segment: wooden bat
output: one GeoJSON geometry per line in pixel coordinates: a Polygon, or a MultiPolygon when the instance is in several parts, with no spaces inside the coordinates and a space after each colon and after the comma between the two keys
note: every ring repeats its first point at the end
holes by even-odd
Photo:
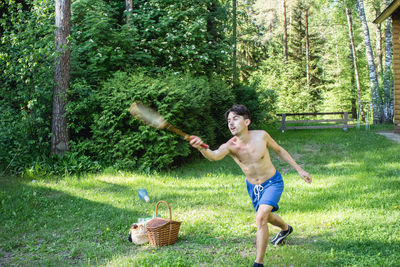
{"type": "MultiPolygon", "coordinates": [[[[130,110],[130,112],[133,116],[137,118],[143,122],[155,128],[160,129],[166,129],[179,135],[184,137],[184,139],[188,141],[192,138],[187,134],[179,129],[173,126],[164,120],[164,119],[159,113],[152,109],[139,102],[135,102],[131,105],[130,110]]],[[[206,144],[202,143],[201,146],[207,149],[210,147],[206,144]]]]}

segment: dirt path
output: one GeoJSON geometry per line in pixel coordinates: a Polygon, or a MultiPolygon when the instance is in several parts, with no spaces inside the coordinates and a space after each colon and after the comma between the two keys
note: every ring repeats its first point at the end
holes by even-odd
{"type": "Polygon", "coordinates": [[[389,132],[378,132],[376,133],[384,136],[398,143],[400,143],[400,134],[395,133],[393,131],[389,132]]]}

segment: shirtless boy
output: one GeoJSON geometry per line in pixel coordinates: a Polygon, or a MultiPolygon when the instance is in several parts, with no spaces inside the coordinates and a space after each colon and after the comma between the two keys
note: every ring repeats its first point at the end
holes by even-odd
{"type": "Polygon", "coordinates": [[[265,252],[268,244],[269,234],[268,223],[279,227],[283,230],[272,239],[271,243],[275,245],[279,244],[293,231],[292,227],[282,220],[282,218],[273,212],[279,209],[278,203],[283,190],[284,186],[281,174],[276,170],[271,161],[269,153],[269,149],[273,150],[276,154],[294,168],[305,182],[311,183],[312,179],[310,175],[299,166],[286,150],[277,144],[265,130],[249,130],[248,127],[251,122],[249,113],[246,107],[242,105],[233,105],[225,114],[228,124],[229,129],[234,136],[227,142],[223,144],[216,150],[205,149],[201,146],[202,140],[196,136],[192,137],[190,144],[201,152],[204,157],[211,161],[221,160],[227,155],[231,156],[240,167],[246,176],[247,190],[257,213],[256,216],[257,229],[256,238],[256,259],[253,266],[263,266],[265,252]]]}

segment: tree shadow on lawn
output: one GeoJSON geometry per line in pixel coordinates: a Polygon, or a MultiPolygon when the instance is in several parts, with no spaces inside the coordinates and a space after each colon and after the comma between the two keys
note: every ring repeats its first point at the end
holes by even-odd
{"type": "Polygon", "coordinates": [[[100,263],[113,255],[127,252],[133,245],[127,241],[128,233],[131,223],[137,220],[140,212],[139,208],[122,209],[106,204],[67,194],[61,191],[18,182],[12,182],[0,191],[0,201],[0,219],[1,223],[0,234],[0,249],[7,257],[0,255],[0,265],[45,266],[68,266],[76,264],[88,264],[88,261],[100,263]]]}
{"type": "MultiPolygon", "coordinates": [[[[88,194],[104,194],[106,201],[108,193],[115,199],[123,198],[134,193],[133,200],[121,204],[129,207],[121,208],[76,196],[57,190],[21,181],[20,182],[12,181],[1,190],[0,198],[0,217],[2,224],[0,231],[0,265],[45,266],[57,266],[84,265],[95,262],[99,264],[116,257],[122,257],[144,249],[146,254],[151,255],[151,246],[135,246],[127,241],[129,228],[132,222],[136,222],[138,217],[150,217],[155,207],[156,199],[151,203],[142,203],[137,197],[135,190],[130,187],[102,181],[96,181],[96,185],[83,185],[83,191],[92,191],[88,194]]],[[[218,230],[213,234],[207,231],[202,231],[203,238],[192,234],[181,234],[175,249],[186,250],[187,243],[192,243],[194,247],[212,248],[214,244],[218,243],[218,230]]],[[[179,199],[179,194],[160,194],[160,198],[174,205],[179,199]]],[[[202,225],[194,225],[204,230],[211,229],[202,225]]],[[[71,187],[80,188],[79,184],[71,187]]],[[[206,203],[204,207],[210,208],[206,203]]]]}
{"type": "MultiPolygon", "coordinates": [[[[173,246],[158,249],[156,253],[152,252],[150,245],[138,246],[132,244],[127,241],[129,227],[132,222],[136,221],[141,212],[136,206],[131,209],[123,209],[71,195],[61,191],[23,183],[14,182],[2,191],[2,203],[0,218],[2,222],[0,234],[0,265],[39,266],[62,266],[100,264],[110,262],[115,258],[131,257],[134,262],[136,252],[141,253],[145,263],[150,262],[157,263],[157,257],[162,266],[163,259],[159,255],[170,257],[178,254],[187,255],[184,262],[186,264],[192,261],[190,254],[200,257],[199,250],[204,249],[209,255],[209,260],[213,260],[217,246],[227,247],[231,244],[249,241],[240,237],[224,239],[206,231],[200,234],[181,234],[177,243],[173,246]]],[[[118,194],[130,191],[127,187],[113,184],[101,183],[99,192],[110,192],[118,194]]],[[[174,202],[173,198],[164,197],[169,202],[174,202]]],[[[169,263],[175,262],[172,258],[169,263]]],[[[204,225],[199,227],[205,229],[204,225]]]]}
{"type": "MultiPolygon", "coordinates": [[[[318,258],[324,262],[315,262],[317,266],[326,265],[333,266],[348,266],[352,265],[365,266],[389,266],[400,261],[400,256],[394,252],[400,250],[400,241],[379,240],[363,236],[360,238],[356,233],[363,231],[354,226],[354,229],[348,229],[353,226],[348,226],[348,228],[334,231],[327,234],[321,234],[307,237],[293,235],[283,244],[289,247],[293,246],[298,247],[302,247],[307,250],[318,258]],[[352,231],[356,234],[347,234],[352,231]]],[[[301,265],[301,262],[296,262],[300,265],[301,265]]]]}

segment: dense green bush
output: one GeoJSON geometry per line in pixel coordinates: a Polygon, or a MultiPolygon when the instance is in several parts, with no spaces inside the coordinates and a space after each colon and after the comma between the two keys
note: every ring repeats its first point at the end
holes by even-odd
{"type": "Polygon", "coordinates": [[[135,59],[127,56],[127,51],[120,48],[124,43],[128,46],[135,46],[138,44],[132,41],[140,38],[129,31],[131,35],[129,38],[126,34],[121,34],[121,27],[118,20],[118,14],[123,12],[120,8],[122,1],[117,5],[115,1],[92,0],[83,0],[81,1],[74,1],[71,6],[72,13],[71,20],[71,77],[73,82],[75,79],[84,80],[90,85],[97,85],[102,81],[110,77],[114,71],[126,68],[135,59]]]}
{"type": "Polygon", "coordinates": [[[174,1],[156,0],[134,1],[132,13],[127,13],[130,17],[129,27],[123,29],[131,31],[135,35],[141,37],[136,40],[132,50],[141,66],[145,66],[156,71],[170,70],[182,72],[189,72],[204,75],[210,75],[216,73],[225,74],[230,70],[229,57],[231,51],[229,37],[227,37],[226,24],[229,12],[218,0],[202,0],[198,1],[186,0],[174,1]]]}
{"type": "Polygon", "coordinates": [[[80,151],[84,150],[92,157],[102,162],[106,165],[122,169],[137,169],[147,171],[151,169],[161,169],[172,165],[190,153],[190,146],[178,136],[167,131],[154,129],[133,118],[129,112],[129,108],[133,101],[140,101],[157,110],[170,123],[188,133],[201,136],[210,146],[214,146],[218,137],[223,136],[218,132],[226,130],[226,126],[218,121],[223,121],[223,113],[233,102],[233,95],[227,85],[217,81],[209,82],[206,77],[194,77],[190,75],[160,75],[156,77],[147,76],[142,73],[136,74],[130,74],[118,71],[110,81],[105,82],[100,93],[99,100],[102,111],[94,115],[93,138],[79,143],[80,151]]]}
{"type": "Polygon", "coordinates": [[[254,82],[253,84],[247,85],[237,86],[234,90],[236,97],[236,101],[241,104],[246,105],[251,115],[251,119],[252,123],[250,128],[254,128],[259,127],[263,124],[267,123],[274,119],[274,115],[276,110],[276,101],[277,97],[275,92],[272,90],[259,88],[258,83],[254,82]]]}
{"type": "Polygon", "coordinates": [[[11,0],[1,8],[8,9],[2,18],[2,29],[3,33],[0,38],[0,82],[1,86],[0,93],[0,170],[6,169],[22,173],[24,166],[31,164],[38,156],[50,153],[50,133],[52,93],[53,86],[54,20],[54,1],[41,1],[35,0],[30,3],[30,10],[23,9],[23,5],[11,0]]]}
{"type": "MultiPolygon", "coordinates": [[[[71,83],[69,94],[68,115],[71,139],[78,142],[91,137],[90,125],[94,124],[93,115],[100,107],[97,97],[101,83],[109,78],[117,71],[125,71],[129,69],[140,69],[151,74],[158,73],[172,72],[180,73],[189,72],[195,75],[207,74],[208,76],[223,75],[228,76],[230,47],[225,35],[223,24],[227,15],[226,10],[216,1],[167,1],[161,0],[141,1],[134,1],[132,13],[124,12],[124,2],[119,1],[91,0],[84,0],[72,2],[71,45],[71,83]],[[129,23],[125,22],[129,15],[129,23]]],[[[219,86],[216,82],[216,89],[210,88],[213,99],[223,99],[224,86],[219,86]]],[[[220,133],[216,133],[217,139],[221,139],[220,133]]],[[[86,145],[78,149],[87,150],[86,145]]]]}
{"type": "Polygon", "coordinates": [[[210,81],[211,107],[211,115],[215,120],[215,126],[217,130],[216,133],[216,141],[218,145],[227,141],[227,139],[231,137],[231,133],[228,129],[224,114],[232,105],[234,103],[236,103],[236,97],[231,87],[228,87],[225,82],[221,79],[216,78],[210,81]]]}
{"type": "MultiPolygon", "coordinates": [[[[62,157],[57,155],[43,155],[38,157],[30,164],[25,166],[25,168],[19,173],[24,177],[35,179],[39,177],[59,176],[63,176],[75,174],[95,173],[99,171],[103,168],[98,161],[93,160],[89,157],[77,152],[69,152],[62,157]]],[[[73,146],[74,142],[69,145],[73,146]]]]}
{"type": "Polygon", "coordinates": [[[50,150],[54,55],[54,1],[48,0],[19,1],[11,0],[0,4],[0,10],[5,10],[0,19],[0,80],[1,86],[0,97],[0,173],[5,169],[18,173],[46,175],[100,170],[101,164],[133,169],[164,168],[178,163],[190,153],[190,146],[178,137],[165,131],[154,130],[134,120],[126,111],[133,100],[139,99],[159,110],[173,124],[192,134],[200,135],[213,147],[230,137],[223,114],[236,100],[236,96],[223,80],[230,76],[230,45],[224,25],[230,15],[218,1],[171,1],[157,0],[135,1],[129,23],[127,23],[124,2],[118,1],[92,0],[72,1],[72,7],[70,44],[71,48],[71,76],[68,97],[67,115],[71,140],[71,152],[63,158],[52,156],[50,150]],[[142,69],[142,74],[131,75],[119,71],[128,69],[142,69]]]}
{"type": "Polygon", "coordinates": [[[199,75],[226,74],[229,70],[230,43],[224,26],[228,14],[224,7],[217,1],[202,0],[194,2],[189,0],[179,1],[151,0],[133,2],[133,9],[129,12],[124,11],[124,2],[119,1],[91,0],[82,0],[72,2],[71,45],[71,68],[72,78],[84,78],[91,86],[109,77],[114,71],[140,67],[144,67],[153,72],[173,71],[178,72],[190,72],[199,75]],[[129,16],[129,24],[125,21],[129,16]]]}

